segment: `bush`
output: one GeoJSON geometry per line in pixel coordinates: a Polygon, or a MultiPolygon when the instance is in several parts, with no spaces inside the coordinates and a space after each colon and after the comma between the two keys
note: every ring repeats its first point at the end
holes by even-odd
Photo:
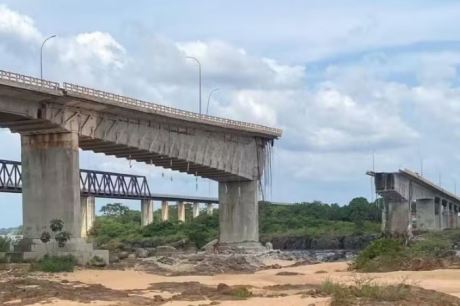
{"type": "Polygon", "coordinates": [[[411,291],[409,286],[403,283],[392,285],[380,285],[373,283],[371,279],[356,279],[354,285],[350,286],[337,283],[327,280],[321,284],[320,291],[328,295],[332,295],[332,301],[331,305],[356,305],[355,300],[366,300],[370,302],[383,301],[387,302],[402,301],[409,297],[411,291]]]}
{"type": "Polygon", "coordinates": [[[382,238],[374,241],[366,248],[360,252],[353,262],[351,268],[366,272],[379,272],[390,271],[399,267],[406,254],[404,252],[404,248],[402,241],[382,238]]]}
{"type": "Polygon", "coordinates": [[[35,263],[32,264],[32,269],[38,271],[49,272],[53,273],[60,272],[73,272],[74,268],[77,263],[76,258],[70,255],[66,256],[49,256],[47,255],[35,263]]]}
{"type": "Polygon", "coordinates": [[[11,240],[9,238],[5,237],[0,237],[0,252],[9,252],[10,250],[11,240]]]}

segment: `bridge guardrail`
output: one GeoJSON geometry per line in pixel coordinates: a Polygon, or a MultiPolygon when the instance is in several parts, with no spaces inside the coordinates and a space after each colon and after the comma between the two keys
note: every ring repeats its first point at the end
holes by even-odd
{"type": "Polygon", "coordinates": [[[160,104],[152,103],[132,98],[112,93],[64,82],[63,84],[63,88],[61,88],[59,83],[16,73],[0,70],[0,80],[4,80],[25,85],[32,86],[38,88],[43,88],[57,91],[63,89],[70,92],[104,99],[122,104],[132,105],[155,111],[160,114],[173,115],[179,116],[185,118],[201,120],[204,123],[218,123],[230,128],[246,128],[258,132],[268,133],[277,137],[281,136],[282,130],[280,129],[268,127],[262,125],[246,122],[229,119],[213,116],[205,115],[166,106],[160,104]]]}
{"type": "Polygon", "coordinates": [[[45,88],[53,90],[59,90],[60,88],[60,84],[56,82],[45,80],[38,78],[6,71],[0,70],[0,79],[23,84],[36,87],[45,88]]]}
{"type": "Polygon", "coordinates": [[[230,127],[243,127],[259,131],[268,132],[280,136],[282,131],[280,129],[268,127],[261,125],[212,116],[200,114],[175,108],[148,102],[124,96],[108,92],[85,87],[82,86],[64,82],[63,85],[65,90],[76,93],[95,97],[126,104],[153,110],[158,113],[163,113],[177,115],[189,118],[202,120],[204,122],[225,124],[230,127]]]}

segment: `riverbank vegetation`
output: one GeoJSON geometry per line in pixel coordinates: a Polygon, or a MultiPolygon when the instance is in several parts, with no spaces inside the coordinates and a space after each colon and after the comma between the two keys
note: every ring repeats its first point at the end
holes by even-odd
{"type": "MultiPolygon", "coordinates": [[[[377,234],[380,229],[380,211],[377,203],[370,203],[364,198],[355,198],[347,205],[342,206],[318,202],[289,205],[277,205],[266,202],[262,202],[259,206],[259,223],[262,242],[281,237],[311,237],[316,238],[325,236],[330,237],[366,234],[377,234]]],[[[159,245],[172,244],[176,246],[188,246],[200,248],[208,242],[218,237],[219,222],[218,217],[218,209],[214,210],[213,215],[207,215],[204,210],[198,218],[193,219],[191,207],[186,206],[186,223],[177,221],[177,211],[175,206],[169,206],[169,221],[161,222],[161,212],[158,210],[154,212],[154,222],[144,227],[140,226],[141,220],[140,212],[132,210],[120,204],[108,204],[101,209],[103,216],[98,216],[91,232],[92,237],[100,247],[111,249],[120,249],[127,243],[154,247],[159,245]]]]}
{"type": "Polygon", "coordinates": [[[460,263],[459,259],[455,255],[457,246],[460,245],[460,229],[453,229],[437,232],[432,232],[420,234],[410,241],[399,239],[382,238],[374,241],[366,248],[360,252],[353,262],[350,268],[363,272],[385,272],[401,270],[428,270],[458,266],[460,263]]]}

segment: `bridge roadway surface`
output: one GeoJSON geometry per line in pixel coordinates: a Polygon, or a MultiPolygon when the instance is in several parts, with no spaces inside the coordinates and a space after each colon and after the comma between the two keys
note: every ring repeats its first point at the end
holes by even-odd
{"type": "MultiPolygon", "coordinates": [[[[161,194],[151,193],[145,176],[81,169],[80,172],[80,185],[81,195],[86,197],[107,198],[139,200],[172,201],[194,203],[218,204],[218,198],[180,195],[161,194]]],[[[0,192],[7,193],[22,193],[22,178],[21,163],[17,161],[5,160],[0,160],[0,192]]]]}

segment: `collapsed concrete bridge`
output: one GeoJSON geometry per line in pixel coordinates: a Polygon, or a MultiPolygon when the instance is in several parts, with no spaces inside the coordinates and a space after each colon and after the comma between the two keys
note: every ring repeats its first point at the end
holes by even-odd
{"type": "Polygon", "coordinates": [[[220,243],[225,244],[257,242],[259,238],[257,208],[259,184],[274,140],[281,136],[281,130],[254,124],[198,114],[67,83],[62,86],[58,83],[0,70],[0,126],[21,134],[21,145],[24,236],[35,240],[48,225],[45,220],[61,218],[73,237],[81,237],[81,205],[79,175],[79,148],[93,151],[159,166],[214,180],[219,183],[220,243]]]}
{"type": "Polygon", "coordinates": [[[419,230],[436,231],[451,228],[456,228],[460,226],[459,214],[460,210],[460,198],[416,173],[406,169],[395,172],[368,172],[368,175],[374,176],[375,188],[376,192],[382,197],[384,202],[382,214],[382,230],[387,233],[396,234],[406,234],[416,229],[419,230]]]}

